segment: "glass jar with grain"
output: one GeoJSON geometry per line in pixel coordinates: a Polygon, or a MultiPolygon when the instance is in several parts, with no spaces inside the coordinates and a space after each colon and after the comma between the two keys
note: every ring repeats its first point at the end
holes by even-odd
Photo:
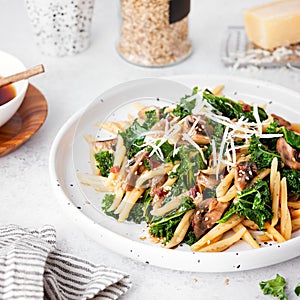
{"type": "Polygon", "coordinates": [[[188,34],[188,15],[190,11],[190,0],[153,0],[149,1],[141,0],[121,0],[121,12],[122,20],[121,25],[120,40],[117,46],[118,51],[124,59],[132,63],[143,66],[156,67],[164,66],[174,64],[183,60],[189,56],[192,50],[192,46],[188,34]]]}

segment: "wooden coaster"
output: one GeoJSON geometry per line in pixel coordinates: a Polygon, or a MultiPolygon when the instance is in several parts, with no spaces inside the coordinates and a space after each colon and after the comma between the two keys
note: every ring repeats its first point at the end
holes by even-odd
{"type": "Polygon", "coordinates": [[[28,89],[22,104],[19,109],[13,117],[5,124],[0,128],[0,157],[4,156],[15,150],[19,147],[32,136],[36,133],[46,120],[48,109],[47,101],[41,92],[36,88],[33,85],[29,84],[28,89]]]}

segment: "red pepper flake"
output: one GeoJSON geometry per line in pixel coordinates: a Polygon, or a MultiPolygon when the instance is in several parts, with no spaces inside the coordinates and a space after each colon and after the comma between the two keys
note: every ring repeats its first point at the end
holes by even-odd
{"type": "Polygon", "coordinates": [[[119,173],[120,171],[120,167],[116,165],[116,166],[111,167],[110,170],[111,173],[119,173]]]}
{"type": "Polygon", "coordinates": [[[243,104],[242,107],[243,112],[251,112],[251,106],[247,104],[243,104]]]}
{"type": "Polygon", "coordinates": [[[164,197],[168,192],[161,187],[162,188],[157,189],[156,194],[160,200],[161,199],[164,198],[164,197]]]}
{"type": "Polygon", "coordinates": [[[195,200],[200,192],[200,189],[197,183],[194,187],[189,190],[189,196],[194,200],[195,200]]]}

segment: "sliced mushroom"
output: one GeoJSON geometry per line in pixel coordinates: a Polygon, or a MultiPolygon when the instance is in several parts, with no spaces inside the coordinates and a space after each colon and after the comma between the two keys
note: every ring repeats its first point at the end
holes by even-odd
{"type": "Polygon", "coordinates": [[[100,141],[95,141],[93,144],[93,149],[95,153],[97,153],[101,150],[104,151],[111,150],[115,151],[116,146],[117,142],[117,138],[114,138],[112,139],[100,141]]]}
{"type": "Polygon", "coordinates": [[[201,171],[199,171],[199,173],[197,177],[197,183],[200,185],[210,189],[216,186],[219,182],[220,181],[216,179],[216,175],[214,174],[206,174],[201,171]]]}
{"type": "Polygon", "coordinates": [[[202,196],[202,189],[201,185],[197,184],[194,187],[189,190],[189,197],[195,202],[193,203],[197,203],[203,199],[202,196]]]}
{"type": "Polygon", "coordinates": [[[186,119],[185,123],[184,124],[184,132],[189,134],[193,140],[195,142],[200,145],[205,145],[210,143],[210,138],[206,135],[205,126],[206,122],[201,119],[201,116],[191,115],[189,115],[186,119]]]}
{"type": "Polygon", "coordinates": [[[229,202],[220,202],[215,198],[209,198],[202,201],[198,204],[197,209],[192,221],[192,225],[195,236],[199,239],[202,236],[210,229],[214,226],[216,222],[220,219],[227,208],[229,204],[229,202]]]}
{"type": "Polygon", "coordinates": [[[149,193],[151,197],[154,197],[163,184],[165,183],[168,177],[166,174],[164,175],[160,175],[155,177],[151,179],[151,188],[149,193]]]}
{"type": "Polygon", "coordinates": [[[300,151],[294,148],[287,143],[284,138],[280,137],[277,141],[276,148],[277,152],[281,155],[282,162],[287,166],[292,169],[296,170],[300,170],[300,151]]]}
{"type": "Polygon", "coordinates": [[[245,189],[251,181],[258,173],[258,169],[256,163],[248,161],[244,161],[237,164],[235,174],[235,185],[239,191],[241,191],[245,189]]]}
{"type": "Polygon", "coordinates": [[[126,171],[128,172],[127,176],[125,180],[123,188],[127,191],[128,191],[132,190],[135,186],[136,181],[139,175],[144,171],[145,167],[143,163],[144,160],[148,154],[147,150],[142,150],[135,156],[129,161],[126,167],[126,171]]]}
{"type": "Polygon", "coordinates": [[[292,128],[292,124],[288,121],[281,117],[275,114],[271,114],[271,115],[273,118],[273,119],[278,121],[279,126],[284,126],[288,129],[291,130],[292,128]]]}

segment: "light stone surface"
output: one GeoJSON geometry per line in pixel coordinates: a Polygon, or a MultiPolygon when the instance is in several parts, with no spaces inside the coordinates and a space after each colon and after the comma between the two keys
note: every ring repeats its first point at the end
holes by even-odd
{"type": "MultiPolygon", "coordinates": [[[[228,25],[243,25],[242,12],[245,8],[268,1],[212,0],[192,1],[190,20],[190,36],[193,43],[193,54],[185,61],[177,65],[165,68],[143,68],[129,64],[120,57],[114,48],[118,40],[119,20],[119,9],[117,1],[107,0],[95,1],[91,46],[84,52],[79,55],[61,58],[50,57],[41,55],[34,42],[33,35],[23,2],[16,0],[0,0],[0,29],[1,49],[18,57],[29,67],[41,63],[45,65],[46,73],[29,81],[43,92],[47,99],[49,107],[49,115],[44,125],[32,138],[16,151],[0,159],[0,178],[1,184],[0,205],[0,224],[17,224],[29,227],[38,227],[44,224],[53,224],[57,230],[58,247],[97,263],[104,263],[127,272],[131,275],[133,287],[122,299],[268,299],[260,290],[258,285],[259,281],[273,278],[278,273],[287,278],[289,299],[294,299],[293,288],[300,280],[300,257],[295,259],[262,269],[232,273],[196,273],[168,270],[146,265],[118,255],[98,244],[78,229],[60,208],[51,187],[48,172],[48,161],[50,146],[58,131],[68,118],[106,89],[121,81],[145,77],[169,76],[196,73],[205,73],[226,74],[268,80],[293,89],[300,92],[300,73],[285,68],[281,69],[261,70],[254,68],[240,70],[226,69],[220,60],[221,44],[228,25]]],[[[299,102],[295,108],[299,109],[299,102]]]]}

